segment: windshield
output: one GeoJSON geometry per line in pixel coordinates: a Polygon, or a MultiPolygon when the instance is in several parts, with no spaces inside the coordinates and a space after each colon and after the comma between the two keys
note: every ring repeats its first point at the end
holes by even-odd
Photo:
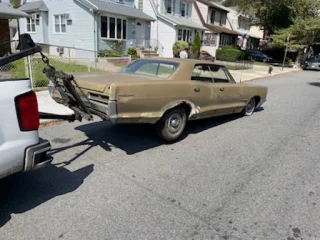
{"type": "Polygon", "coordinates": [[[149,60],[139,59],[141,60],[136,60],[130,64],[120,69],[118,72],[122,73],[126,73],[144,75],[157,77],[166,79],[172,75],[176,70],[179,65],[179,63],[167,61],[157,60],[149,60]]]}
{"type": "Polygon", "coordinates": [[[316,55],[312,56],[307,60],[312,61],[318,61],[316,62],[320,61],[320,55],[316,55]]]}

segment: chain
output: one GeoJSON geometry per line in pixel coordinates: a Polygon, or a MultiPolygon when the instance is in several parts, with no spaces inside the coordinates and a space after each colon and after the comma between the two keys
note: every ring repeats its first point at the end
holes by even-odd
{"type": "MultiPolygon", "coordinates": [[[[54,85],[58,88],[58,90],[62,96],[65,96],[65,90],[66,91],[70,94],[71,94],[74,99],[74,100],[79,106],[84,113],[88,115],[87,119],[92,119],[92,117],[81,98],[76,92],[74,88],[74,86],[79,90],[82,96],[86,99],[88,103],[91,103],[89,99],[82,90],[74,79],[74,77],[65,73],[62,71],[57,71],[54,67],[50,65],[49,58],[46,56],[41,52],[40,52],[42,59],[43,62],[47,65],[48,69],[44,69],[44,73],[52,80],[53,80],[54,85]],[[66,81],[69,86],[68,88],[64,87],[64,89],[61,89],[61,87],[57,87],[58,83],[57,78],[59,78],[63,80],[64,83],[66,81]],[[68,90],[71,86],[73,88],[72,92],[75,94],[73,94],[68,90]]],[[[69,102],[66,98],[62,100],[69,102]]],[[[69,97],[66,96],[68,99],[69,97]]]]}

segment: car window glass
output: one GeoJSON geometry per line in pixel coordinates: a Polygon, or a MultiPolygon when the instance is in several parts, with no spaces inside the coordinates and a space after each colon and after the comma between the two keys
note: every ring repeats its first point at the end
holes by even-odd
{"type": "Polygon", "coordinates": [[[212,65],[211,67],[210,65],[211,73],[212,71],[213,81],[215,83],[231,83],[231,81],[225,71],[224,72],[224,67],[216,65],[212,65]]]}
{"type": "Polygon", "coordinates": [[[212,75],[209,67],[206,65],[198,64],[200,65],[196,65],[193,70],[191,80],[194,80],[204,82],[208,82],[212,83],[212,75]]]}
{"type": "Polygon", "coordinates": [[[137,60],[132,63],[120,69],[119,72],[123,72],[127,73],[145,75],[158,77],[166,79],[172,74],[175,72],[179,64],[174,62],[168,62],[153,60],[137,60]]]}
{"type": "Polygon", "coordinates": [[[168,78],[175,70],[175,66],[170,64],[160,63],[159,65],[159,69],[157,75],[159,77],[164,78],[168,78]]]}

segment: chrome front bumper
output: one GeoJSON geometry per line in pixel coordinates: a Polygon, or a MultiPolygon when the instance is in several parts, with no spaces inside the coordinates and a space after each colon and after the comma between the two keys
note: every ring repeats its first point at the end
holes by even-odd
{"type": "Polygon", "coordinates": [[[47,155],[47,151],[51,150],[51,145],[49,141],[45,140],[44,140],[39,143],[38,144],[31,147],[27,148],[25,156],[25,160],[24,171],[28,171],[39,168],[51,163],[53,159],[52,157],[47,155]]]}

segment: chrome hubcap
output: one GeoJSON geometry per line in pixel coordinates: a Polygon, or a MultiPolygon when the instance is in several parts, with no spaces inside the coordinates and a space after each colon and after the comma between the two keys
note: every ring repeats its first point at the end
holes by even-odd
{"type": "Polygon", "coordinates": [[[182,120],[182,116],[180,114],[176,113],[171,116],[170,117],[168,121],[168,128],[171,133],[176,133],[181,127],[182,120]]]}

